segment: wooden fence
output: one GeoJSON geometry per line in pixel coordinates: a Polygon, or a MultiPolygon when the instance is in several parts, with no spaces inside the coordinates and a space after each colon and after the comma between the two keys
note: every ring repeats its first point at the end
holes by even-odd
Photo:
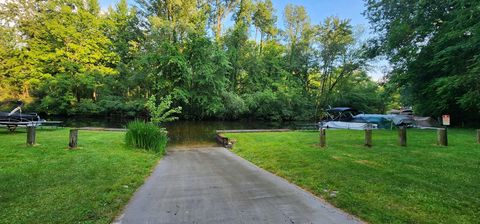
{"type": "MultiPolygon", "coordinates": [[[[441,146],[448,146],[448,142],[447,129],[445,128],[436,128],[437,132],[437,144],[441,146]]],[[[400,126],[398,130],[398,144],[403,147],[407,147],[407,128],[403,126],[400,126]]],[[[364,145],[368,147],[372,147],[373,146],[372,137],[372,129],[366,129],[364,130],[365,134],[365,143],[364,145]]],[[[326,147],[326,130],[325,128],[321,128],[319,129],[320,141],[319,145],[321,148],[326,147]]],[[[477,143],[480,144],[480,129],[478,129],[477,132],[477,143]]]]}

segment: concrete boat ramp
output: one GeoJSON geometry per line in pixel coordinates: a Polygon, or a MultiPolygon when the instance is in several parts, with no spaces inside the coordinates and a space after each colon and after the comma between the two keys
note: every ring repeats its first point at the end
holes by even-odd
{"type": "Polygon", "coordinates": [[[124,210],[124,212],[114,223],[130,224],[153,223],[203,223],[207,224],[226,223],[270,223],[274,224],[289,223],[361,223],[361,221],[328,204],[322,200],[276,176],[259,168],[224,148],[216,147],[205,147],[187,150],[183,148],[170,149],[168,154],[161,161],[147,181],[136,193],[124,210]]]}

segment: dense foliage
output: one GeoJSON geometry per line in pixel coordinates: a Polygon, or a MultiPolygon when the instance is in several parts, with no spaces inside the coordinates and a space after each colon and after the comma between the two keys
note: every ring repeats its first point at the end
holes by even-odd
{"type": "Polygon", "coordinates": [[[125,136],[126,145],[139,148],[153,151],[159,153],[164,153],[168,139],[166,130],[152,123],[138,120],[128,122],[127,127],[127,132],[125,136]]]}
{"type": "Polygon", "coordinates": [[[401,94],[405,103],[415,106],[415,110],[426,115],[438,116],[442,114],[452,114],[454,122],[467,121],[479,121],[480,107],[480,22],[480,2],[476,0],[450,0],[446,1],[426,0],[419,1],[401,0],[367,0],[367,9],[366,14],[379,36],[371,42],[371,52],[373,56],[381,54],[388,56],[392,64],[393,68],[389,84],[401,94]]]}
{"type": "Polygon", "coordinates": [[[146,104],[149,98],[161,99],[171,96],[172,108],[182,107],[182,119],[237,119],[241,118],[274,120],[317,119],[327,106],[354,106],[363,111],[384,112],[386,108],[386,101],[380,97],[383,89],[367,77],[363,48],[356,31],[348,21],[333,16],[318,24],[312,24],[303,6],[288,5],[284,11],[284,31],[278,28],[271,0],[183,0],[179,1],[137,0],[134,7],[128,6],[126,0],[122,0],[114,7],[101,11],[97,0],[18,0],[0,4],[0,81],[0,100],[21,99],[28,102],[31,109],[50,114],[77,115],[104,115],[117,114],[125,116],[135,116],[147,113],[146,104]],[[233,20],[227,27],[225,19],[233,20]]]}

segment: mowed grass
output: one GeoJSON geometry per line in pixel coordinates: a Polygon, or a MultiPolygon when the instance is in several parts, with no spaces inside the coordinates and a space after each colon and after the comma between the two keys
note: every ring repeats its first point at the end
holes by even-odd
{"type": "Polygon", "coordinates": [[[27,148],[25,128],[15,133],[10,133],[4,130],[0,130],[0,223],[110,223],[128,201],[134,192],[144,181],[159,159],[159,155],[126,147],[124,143],[125,133],[117,132],[105,132],[79,131],[79,150],[68,150],[68,129],[52,130],[37,130],[37,146],[27,148]]]}
{"type": "Polygon", "coordinates": [[[371,223],[479,223],[480,217],[480,145],[476,143],[474,130],[449,130],[449,147],[436,146],[436,130],[416,130],[408,129],[407,147],[398,147],[398,135],[396,130],[373,130],[373,148],[364,147],[364,132],[348,130],[327,130],[327,147],[323,149],[318,148],[319,138],[318,132],[256,133],[230,133],[226,135],[236,140],[234,152],[257,165],[288,180],[317,195],[322,197],[334,205],[371,223]]]}

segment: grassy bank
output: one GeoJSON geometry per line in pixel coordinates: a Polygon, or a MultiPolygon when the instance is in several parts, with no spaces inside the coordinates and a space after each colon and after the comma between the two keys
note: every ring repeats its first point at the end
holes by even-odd
{"type": "Polygon", "coordinates": [[[397,146],[397,131],[375,130],[373,134],[373,147],[369,149],[363,146],[363,131],[327,130],[327,147],[324,151],[318,147],[319,137],[318,132],[256,133],[227,134],[227,136],[236,139],[234,150],[237,154],[265,169],[282,177],[324,198],[336,206],[372,223],[477,223],[480,217],[480,145],[475,143],[475,134],[473,130],[449,130],[449,147],[436,146],[436,132],[431,130],[408,130],[408,148],[397,146]]]}
{"type": "Polygon", "coordinates": [[[26,134],[24,130],[14,133],[9,133],[4,130],[0,130],[0,223],[110,223],[127,202],[133,193],[144,181],[161,156],[126,147],[124,143],[124,133],[118,132],[99,132],[79,131],[79,150],[68,150],[68,128],[58,130],[38,130],[37,135],[37,146],[29,147],[25,146],[26,134]]]}

